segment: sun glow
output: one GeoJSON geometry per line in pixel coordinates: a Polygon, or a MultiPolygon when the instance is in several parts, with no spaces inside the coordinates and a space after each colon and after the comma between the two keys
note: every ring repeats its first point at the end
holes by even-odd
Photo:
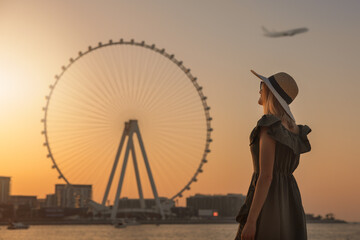
{"type": "Polygon", "coordinates": [[[17,91],[20,91],[21,87],[22,86],[18,86],[17,81],[17,76],[14,74],[12,74],[12,70],[9,65],[3,64],[5,63],[0,63],[0,95],[1,107],[6,106],[8,101],[12,101],[16,96],[17,91]]]}

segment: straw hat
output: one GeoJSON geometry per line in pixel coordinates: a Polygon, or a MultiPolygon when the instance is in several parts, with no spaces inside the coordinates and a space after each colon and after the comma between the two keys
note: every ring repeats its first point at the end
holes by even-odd
{"type": "Polygon", "coordinates": [[[295,81],[291,76],[286,73],[282,72],[277,73],[267,78],[261,75],[256,73],[255,71],[251,70],[251,72],[263,81],[267,86],[279,102],[289,116],[295,121],[295,119],[293,115],[290,110],[289,104],[295,99],[298,93],[298,87],[295,81]]]}

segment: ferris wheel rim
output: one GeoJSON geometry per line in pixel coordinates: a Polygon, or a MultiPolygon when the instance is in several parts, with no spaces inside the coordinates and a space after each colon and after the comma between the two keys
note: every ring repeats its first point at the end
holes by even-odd
{"type": "Polygon", "coordinates": [[[50,101],[53,91],[63,75],[75,62],[89,53],[108,46],[117,45],[130,45],[142,47],[158,53],[167,58],[181,69],[194,86],[201,100],[206,120],[206,134],[205,147],[199,164],[194,174],[183,188],[171,197],[168,199],[173,200],[178,197],[181,198],[184,192],[190,190],[191,184],[197,181],[197,176],[203,172],[203,165],[208,162],[207,157],[208,153],[210,153],[210,143],[212,142],[211,133],[214,130],[211,126],[212,117],[210,115],[210,108],[207,103],[207,97],[203,94],[202,87],[197,82],[197,78],[192,75],[190,68],[186,68],[182,61],[176,59],[174,54],[167,53],[164,48],[157,48],[154,44],[150,45],[145,43],[145,41],[137,42],[133,39],[126,41],[121,39],[116,42],[110,40],[106,43],[99,42],[96,47],[89,46],[87,50],[83,52],[79,50],[77,58],[70,58],[68,64],[61,67],[61,71],[59,75],[55,75],[55,83],[49,86],[50,90],[50,94],[45,96],[46,104],[43,108],[44,116],[41,120],[44,124],[42,133],[44,136],[46,141],[42,144],[47,148],[48,153],[46,157],[51,159],[52,163],[52,168],[56,170],[59,174],[58,179],[63,179],[67,185],[72,185],[70,182],[62,172],[57,163],[52,153],[49,141],[47,129],[47,114],[50,101]]]}

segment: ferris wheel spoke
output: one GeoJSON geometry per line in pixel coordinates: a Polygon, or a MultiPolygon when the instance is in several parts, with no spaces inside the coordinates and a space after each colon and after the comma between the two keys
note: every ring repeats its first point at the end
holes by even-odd
{"type": "Polygon", "coordinates": [[[132,101],[135,101],[135,96],[137,72],[136,65],[137,65],[136,61],[137,57],[137,54],[136,49],[138,48],[133,48],[132,50],[132,54],[129,54],[128,59],[129,57],[129,62],[131,66],[135,66],[133,68],[129,68],[130,70],[130,76],[129,80],[130,86],[130,99],[131,97],[132,101]]]}
{"type": "Polygon", "coordinates": [[[57,112],[57,114],[60,113],[64,113],[64,112],[72,110],[73,111],[69,113],[72,114],[77,114],[77,112],[85,113],[89,112],[95,115],[101,115],[99,116],[105,115],[105,113],[101,108],[91,104],[86,104],[83,102],[78,102],[80,101],[74,102],[70,105],[68,101],[72,99],[67,99],[67,102],[63,101],[58,101],[50,107],[50,109],[55,108],[57,109],[60,108],[57,112]]]}
{"type": "MultiPolygon", "coordinates": [[[[83,146],[87,146],[91,144],[96,145],[94,144],[99,143],[97,139],[101,139],[101,135],[91,135],[82,138],[78,136],[78,137],[71,138],[67,138],[63,137],[60,139],[58,138],[52,139],[52,145],[56,146],[56,150],[66,151],[66,149],[72,150],[73,148],[75,149],[83,146]]],[[[103,145],[102,143],[100,146],[103,145]]],[[[109,139],[107,138],[106,138],[107,140],[109,139]]]]}
{"type": "MultiPolygon", "coordinates": [[[[104,54],[99,54],[99,58],[101,62],[101,69],[104,69],[105,74],[104,75],[103,79],[105,88],[106,91],[109,96],[118,96],[119,92],[116,91],[117,87],[115,82],[117,82],[118,78],[117,79],[117,74],[111,73],[113,72],[117,72],[117,68],[113,69],[110,70],[108,64],[106,64],[106,60],[104,58],[104,54]]],[[[111,105],[117,105],[117,101],[112,101],[111,105]]]]}
{"type": "MultiPolygon", "coordinates": [[[[110,167],[106,168],[103,168],[107,162],[109,167],[111,165],[115,158],[115,149],[112,145],[108,145],[108,147],[104,147],[104,150],[102,155],[104,156],[104,161],[96,161],[94,164],[94,166],[92,171],[92,175],[93,175],[97,174],[95,173],[100,171],[97,170],[101,169],[105,169],[104,170],[108,169],[108,170],[112,169],[110,167]]],[[[109,171],[106,171],[102,172],[108,174],[109,171]]]]}
{"type": "MultiPolygon", "coordinates": [[[[104,85],[107,93],[111,96],[115,96],[119,93],[117,92],[116,91],[116,87],[113,82],[114,78],[116,82],[117,77],[112,74],[112,70],[109,70],[109,67],[104,58],[104,54],[99,54],[99,58],[101,62],[101,69],[103,70],[104,74],[103,80],[105,84],[104,85]]],[[[112,104],[117,104],[113,102],[112,102],[112,104]]]]}
{"type": "MultiPolygon", "coordinates": [[[[76,126],[75,123],[69,120],[64,120],[60,122],[52,123],[54,130],[50,130],[60,135],[64,135],[70,133],[73,135],[82,134],[86,133],[87,132],[94,133],[98,132],[99,133],[109,131],[111,127],[107,124],[100,121],[94,121],[94,120],[90,122],[86,121],[81,121],[82,119],[80,118],[76,126]]],[[[74,118],[75,121],[78,118],[74,118]]]]}
{"type": "Polygon", "coordinates": [[[173,159],[177,159],[178,168],[179,166],[182,170],[185,169],[181,167],[188,166],[192,166],[193,168],[193,170],[195,170],[194,165],[195,162],[193,161],[195,160],[194,156],[192,156],[188,157],[186,153],[185,155],[184,152],[173,151],[175,147],[169,144],[165,146],[168,148],[165,151],[164,149],[164,154],[172,154],[172,157],[169,158],[169,161],[173,161],[173,159]],[[175,156],[177,157],[174,157],[175,156]]]}
{"type": "Polygon", "coordinates": [[[88,173],[88,168],[87,170],[88,165],[86,164],[81,164],[81,160],[80,162],[81,159],[83,163],[92,163],[97,160],[99,159],[99,152],[105,152],[103,151],[98,151],[97,153],[93,152],[84,153],[82,158],[78,158],[79,160],[75,162],[75,161],[70,164],[66,166],[66,168],[70,174],[73,170],[74,172],[75,170],[76,174],[71,174],[71,176],[74,176],[72,180],[71,178],[71,182],[77,182],[88,173]],[[88,160],[91,159],[90,161],[88,160]]]}
{"type": "MultiPolygon", "coordinates": [[[[193,172],[195,171],[194,165],[193,163],[192,168],[190,168],[183,164],[183,157],[179,162],[179,156],[176,157],[178,158],[170,157],[168,156],[173,156],[175,155],[167,150],[166,151],[162,151],[163,158],[162,159],[166,160],[166,162],[167,164],[171,162],[176,162],[176,165],[170,169],[171,173],[172,176],[176,179],[181,179],[188,180],[193,176],[193,172]],[[192,172],[190,171],[191,169],[192,171],[192,172]]],[[[158,164],[163,164],[159,161],[155,162],[158,164]]],[[[175,184],[177,182],[179,182],[175,180],[175,184]]],[[[177,193],[172,193],[175,194],[177,193]]]]}
{"type": "Polygon", "coordinates": [[[149,61],[147,62],[146,67],[143,72],[144,78],[143,77],[144,87],[144,93],[140,99],[139,98],[139,102],[146,102],[142,99],[147,99],[147,96],[151,94],[153,92],[148,90],[152,90],[152,86],[151,83],[156,86],[156,83],[157,79],[153,77],[156,72],[160,67],[160,59],[158,55],[159,54],[150,54],[151,50],[145,49],[144,50],[144,51],[148,56],[149,61]]]}
{"type": "Polygon", "coordinates": [[[110,174],[113,164],[115,157],[115,151],[111,153],[111,149],[109,154],[110,158],[110,161],[104,162],[103,163],[104,168],[104,172],[98,174],[98,178],[101,178],[95,181],[100,183],[98,185],[105,186],[101,188],[101,192],[104,193],[106,188],[105,188],[106,185],[108,181],[108,178],[107,178],[110,174]],[[106,175],[106,177],[103,176],[106,175]]]}
{"type": "MultiPolygon", "coordinates": [[[[124,92],[121,79],[122,79],[121,74],[120,70],[119,72],[119,67],[120,64],[116,57],[115,53],[112,50],[109,55],[111,59],[110,63],[108,64],[111,64],[112,69],[114,69],[114,75],[115,73],[114,81],[115,89],[116,87],[115,94],[115,95],[120,97],[118,98],[122,100],[118,102],[124,103],[125,102],[123,98],[124,92]],[[118,63],[119,65],[117,65],[118,63]]],[[[115,104],[120,108],[119,104],[117,101],[113,104],[115,104]]]]}
{"type": "Polygon", "coordinates": [[[177,125],[169,125],[163,124],[161,127],[161,133],[166,133],[177,134],[184,133],[183,135],[187,133],[191,133],[191,135],[200,135],[196,133],[201,133],[205,131],[205,128],[201,127],[199,127],[199,125],[194,124],[192,125],[189,120],[187,123],[186,121],[185,121],[178,123],[177,126],[181,125],[181,128],[176,129],[170,128],[177,125]]]}
{"type": "MultiPolygon", "coordinates": [[[[174,127],[178,127],[179,130],[183,131],[187,131],[189,128],[197,130],[204,132],[206,128],[202,125],[200,123],[205,121],[199,121],[204,119],[202,119],[194,118],[192,114],[176,118],[176,113],[174,113],[174,116],[161,118],[158,121],[155,125],[156,128],[161,130],[162,131],[168,131],[168,129],[174,127]],[[169,121],[173,121],[170,124],[169,121]]],[[[196,136],[196,133],[192,134],[196,136]]]]}
{"type": "MultiPolygon", "coordinates": [[[[127,65],[128,61],[128,49],[124,49],[124,56],[122,60],[123,61],[121,61],[123,65],[122,66],[121,72],[123,73],[123,79],[122,79],[124,83],[124,92],[129,96],[130,89],[129,88],[130,81],[129,70],[129,66],[127,65]],[[125,57],[126,57],[126,61],[123,60],[124,58],[125,57]]],[[[131,101],[130,97],[129,99],[128,97],[126,104],[129,104],[131,101]]]]}
{"type": "MultiPolygon", "coordinates": [[[[164,190],[167,189],[169,190],[175,189],[171,192],[173,195],[175,190],[176,192],[177,188],[174,189],[174,183],[178,182],[176,176],[177,175],[172,173],[174,172],[172,171],[176,171],[178,167],[175,162],[169,161],[167,163],[168,168],[165,168],[164,164],[159,163],[158,161],[154,161],[154,166],[158,165],[160,166],[158,172],[163,174],[157,174],[162,176],[165,173],[171,172],[172,174],[166,174],[166,176],[162,177],[162,181],[161,182],[165,185],[163,188],[164,190]]],[[[154,159],[167,159],[162,152],[157,149],[155,149],[154,152],[154,159]],[[156,152],[156,156],[155,154],[156,152]]]]}
{"type": "Polygon", "coordinates": [[[96,155],[92,157],[90,161],[88,161],[88,165],[92,166],[92,169],[87,169],[86,166],[79,164],[78,172],[80,172],[80,174],[73,180],[79,181],[79,179],[82,179],[88,182],[92,182],[91,177],[97,172],[103,172],[103,164],[100,163],[103,163],[106,158],[109,162],[110,158],[110,153],[111,145],[110,147],[108,146],[107,148],[103,148],[102,151],[98,151],[96,155]]]}
{"type": "Polygon", "coordinates": [[[143,104],[142,100],[148,88],[148,83],[151,81],[147,81],[149,70],[150,60],[151,62],[147,49],[142,49],[138,48],[138,53],[140,56],[142,52],[144,56],[139,62],[138,60],[138,68],[143,70],[138,73],[138,77],[136,88],[135,97],[135,101],[139,102],[143,104]]]}
{"type": "MultiPolygon", "coordinates": [[[[198,112],[199,108],[189,105],[181,105],[169,103],[169,105],[164,105],[159,112],[157,111],[159,115],[158,116],[159,120],[166,119],[171,119],[175,121],[175,122],[179,122],[181,118],[187,118],[193,116],[199,116],[198,112]]],[[[202,117],[203,119],[204,121],[204,117],[202,117]]]]}
{"type": "MultiPolygon", "coordinates": [[[[157,154],[160,156],[159,160],[154,163],[154,164],[162,166],[170,166],[168,167],[172,172],[181,168],[182,172],[183,171],[186,169],[179,167],[179,164],[181,167],[182,163],[181,161],[180,163],[177,161],[172,161],[175,159],[181,157],[181,153],[176,154],[176,156],[171,150],[170,152],[168,148],[167,151],[162,151],[157,154]],[[175,156],[177,157],[174,157],[175,156]]],[[[164,147],[164,145],[162,144],[160,145],[164,147]]],[[[195,165],[192,165],[192,169],[194,166],[195,165]]],[[[176,176],[176,174],[172,174],[175,176],[176,176]]],[[[167,147],[166,144],[165,146],[167,147]]],[[[166,172],[169,170],[165,171],[166,172]]]]}
{"type": "MultiPolygon", "coordinates": [[[[198,100],[198,94],[195,92],[189,92],[189,88],[185,87],[187,86],[179,85],[175,85],[174,84],[173,89],[176,89],[173,94],[166,96],[167,98],[172,99],[172,103],[173,102],[180,106],[181,105],[186,105],[191,102],[191,106],[193,107],[197,107],[198,111],[200,108],[202,111],[202,106],[198,100]]],[[[180,82],[182,81],[177,81],[180,82]]]]}
{"type": "MultiPolygon", "coordinates": [[[[117,83],[119,83],[119,90],[118,94],[123,100],[124,104],[127,104],[128,102],[126,98],[124,96],[126,92],[126,78],[124,70],[125,68],[124,63],[122,57],[120,60],[118,55],[120,55],[121,54],[117,54],[115,57],[115,60],[117,64],[118,62],[118,67],[116,67],[116,71],[119,73],[119,77],[117,83]]],[[[123,53],[123,49],[122,51],[119,53],[123,53]]]]}
{"type": "Polygon", "coordinates": [[[79,159],[92,156],[93,152],[93,148],[87,146],[85,147],[80,148],[75,152],[65,152],[65,151],[60,154],[57,154],[56,150],[54,153],[55,158],[56,157],[62,157],[63,160],[57,163],[60,165],[64,165],[64,163],[67,167],[72,166],[74,166],[76,163],[80,161],[79,159]]]}
{"type": "Polygon", "coordinates": [[[98,67],[92,68],[88,66],[84,66],[77,71],[71,71],[67,72],[65,77],[69,79],[65,84],[64,82],[64,87],[67,87],[66,92],[72,92],[76,96],[80,96],[76,94],[79,93],[85,97],[85,100],[92,101],[93,104],[98,105],[104,107],[108,105],[112,106],[111,101],[108,96],[109,96],[103,89],[100,80],[100,85],[98,80],[101,79],[99,73],[94,72],[98,67]]]}
{"type": "Polygon", "coordinates": [[[74,129],[71,134],[71,136],[68,135],[71,133],[67,133],[70,131],[60,132],[58,136],[51,138],[55,141],[59,141],[59,142],[63,141],[72,142],[76,142],[76,140],[82,140],[89,139],[93,139],[93,141],[98,142],[98,139],[107,136],[108,139],[113,139],[117,136],[115,133],[111,133],[110,130],[107,129],[100,126],[96,126],[98,127],[87,128],[79,130],[80,129],[71,128],[68,130],[74,129]]]}
{"type": "MultiPolygon", "coordinates": [[[[58,152],[62,154],[60,155],[66,156],[66,154],[70,154],[68,155],[72,156],[67,159],[69,160],[74,159],[77,161],[75,157],[76,154],[82,154],[86,152],[92,152],[94,148],[93,146],[96,142],[95,143],[93,139],[89,139],[87,140],[83,140],[81,143],[80,141],[74,142],[70,142],[74,144],[65,145],[64,147],[60,147],[58,146],[59,142],[55,142],[56,149],[53,154],[56,157],[58,152]]],[[[61,163],[64,163],[68,160],[66,159],[61,161],[61,163]]],[[[71,160],[74,162],[76,161],[71,160]]]]}
{"type": "Polygon", "coordinates": [[[80,142],[84,142],[85,139],[92,139],[96,142],[97,141],[96,139],[104,133],[100,132],[99,130],[97,135],[96,129],[92,129],[87,132],[87,135],[85,135],[85,130],[84,133],[76,132],[73,131],[71,137],[69,137],[69,134],[64,133],[60,133],[60,135],[52,138],[50,138],[54,143],[56,142],[60,142],[58,143],[61,144],[64,142],[76,142],[76,140],[80,140],[80,142]]]}
{"type": "Polygon", "coordinates": [[[75,98],[67,91],[68,92],[63,92],[62,97],[57,97],[60,99],[56,99],[55,105],[59,105],[63,108],[64,107],[75,110],[84,112],[85,111],[91,111],[96,114],[103,115],[105,114],[104,110],[105,108],[106,110],[105,105],[103,105],[98,102],[94,102],[93,98],[88,98],[88,100],[84,99],[84,100],[75,98]],[[69,100],[71,102],[72,100],[72,104],[76,103],[76,105],[73,105],[69,104],[69,100]],[[62,98],[66,97],[66,101],[62,98]]]}
{"type": "MultiPolygon", "coordinates": [[[[186,103],[182,102],[187,98],[183,97],[179,97],[177,100],[176,98],[178,94],[175,92],[183,92],[185,91],[184,87],[183,89],[174,87],[172,87],[173,91],[167,90],[167,92],[163,91],[163,96],[159,94],[159,95],[154,98],[149,107],[149,110],[152,111],[155,109],[161,109],[166,106],[177,105],[183,106],[186,103]],[[161,104],[166,105],[164,106],[158,106],[161,104]],[[161,99],[166,100],[168,101],[162,101],[161,99]],[[171,92],[174,92],[172,95],[171,92]]],[[[166,113],[166,111],[163,111],[163,113],[166,113]]],[[[194,99],[194,96],[191,97],[194,99]]]]}
{"type": "Polygon", "coordinates": [[[172,77],[176,74],[176,69],[171,69],[173,70],[168,73],[164,71],[161,72],[159,71],[158,75],[153,78],[156,78],[158,81],[158,85],[157,83],[156,88],[153,89],[153,93],[151,97],[146,101],[147,105],[147,107],[149,110],[150,111],[157,105],[160,99],[162,99],[163,100],[167,98],[162,98],[162,94],[166,94],[166,91],[160,89],[164,89],[164,84],[168,83],[167,82],[166,80],[171,78],[172,77]],[[164,75],[166,76],[166,74],[170,74],[170,76],[169,78],[165,78],[164,75]]]}
{"type": "Polygon", "coordinates": [[[152,99],[158,95],[159,95],[159,91],[165,80],[164,79],[160,77],[164,73],[165,67],[163,63],[163,59],[160,58],[160,56],[157,56],[155,63],[152,68],[147,78],[147,81],[153,81],[153,85],[145,92],[147,93],[143,101],[146,104],[145,107],[151,106],[152,100],[152,99]]]}
{"type": "MultiPolygon", "coordinates": [[[[109,104],[112,105],[111,98],[109,98],[109,96],[113,96],[112,91],[113,93],[112,87],[108,85],[109,83],[109,77],[106,70],[106,64],[103,64],[102,58],[102,54],[98,51],[91,53],[91,57],[89,57],[87,62],[83,63],[86,64],[87,70],[89,73],[92,73],[93,85],[97,91],[97,89],[101,90],[101,95],[107,99],[109,104]],[[94,61],[95,57],[98,61],[94,61]],[[94,81],[94,79],[97,80],[97,81],[94,81]],[[98,81],[99,79],[102,81],[98,81]]],[[[97,92],[96,90],[95,93],[97,92]]]]}
{"type": "MultiPolygon", "coordinates": [[[[166,189],[172,189],[174,188],[174,184],[170,184],[169,182],[170,182],[174,183],[175,179],[173,179],[173,176],[164,176],[165,171],[161,170],[162,169],[166,169],[168,173],[171,169],[165,168],[159,167],[159,165],[157,161],[151,161],[152,159],[155,160],[157,160],[153,157],[149,159],[151,167],[151,169],[155,183],[156,184],[159,195],[163,195],[166,190],[165,189],[164,185],[169,187],[166,189]]],[[[143,181],[144,183],[149,184],[149,177],[147,173],[147,172],[144,171],[143,181]]]]}
{"type": "Polygon", "coordinates": [[[72,115],[69,113],[65,114],[67,112],[63,111],[62,113],[64,113],[61,115],[55,115],[55,114],[51,117],[56,117],[58,121],[54,122],[53,118],[49,119],[51,123],[58,127],[58,126],[62,127],[66,126],[71,127],[71,126],[75,127],[80,125],[79,124],[78,122],[76,126],[75,120],[76,121],[80,122],[82,127],[88,126],[89,128],[91,127],[95,127],[100,125],[100,127],[108,126],[109,124],[108,120],[107,120],[102,117],[95,116],[92,114],[87,113],[83,113],[83,115],[72,115]],[[69,119],[69,115],[70,117],[72,119],[69,119]]]}
{"type": "Polygon", "coordinates": [[[147,88],[148,82],[150,81],[146,81],[146,78],[145,78],[149,70],[148,68],[149,66],[150,60],[152,55],[148,54],[148,50],[146,49],[142,49],[138,48],[138,50],[144,53],[144,57],[139,59],[141,60],[139,62],[138,60],[139,68],[139,69],[143,69],[143,71],[140,71],[138,79],[139,79],[137,88],[136,89],[136,94],[135,101],[142,103],[141,99],[143,98],[142,94],[145,94],[141,91],[145,91],[147,88]]]}

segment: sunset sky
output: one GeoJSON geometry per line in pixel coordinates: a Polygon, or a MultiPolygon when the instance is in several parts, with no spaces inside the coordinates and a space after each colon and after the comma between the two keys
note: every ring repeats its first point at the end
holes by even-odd
{"type": "Polygon", "coordinates": [[[97,45],[98,41],[106,42],[110,39],[135,39],[164,48],[184,63],[198,79],[208,100],[214,130],[212,134],[211,152],[200,176],[184,197],[198,193],[208,194],[247,193],[253,169],[249,145],[249,134],[263,113],[262,107],[256,103],[259,97],[259,79],[250,73],[250,68],[267,77],[282,70],[293,76],[299,87],[299,94],[290,106],[298,124],[308,125],[312,130],[308,137],[312,147],[312,151],[301,156],[299,166],[294,175],[299,186],[305,212],[319,214],[334,213],[336,218],[352,221],[360,221],[360,159],[359,155],[360,103],[358,72],[360,60],[359,1],[340,1],[330,0],[308,1],[212,1],[208,0],[186,1],[145,0],[111,1],[67,0],[63,1],[37,0],[28,1],[0,0],[0,176],[11,176],[11,194],[36,195],[41,198],[54,191],[54,183],[61,183],[43,146],[44,136],[40,134],[44,127],[40,121],[43,116],[42,108],[46,103],[45,96],[49,94],[49,85],[54,83],[54,75],[59,74],[62,66],[90,45],[97,45]],[[261,25],[271,30],[284,30],[300,27],[309,27],[309,32],[290,37],[270,38],[263,36],[261,25]]]}

